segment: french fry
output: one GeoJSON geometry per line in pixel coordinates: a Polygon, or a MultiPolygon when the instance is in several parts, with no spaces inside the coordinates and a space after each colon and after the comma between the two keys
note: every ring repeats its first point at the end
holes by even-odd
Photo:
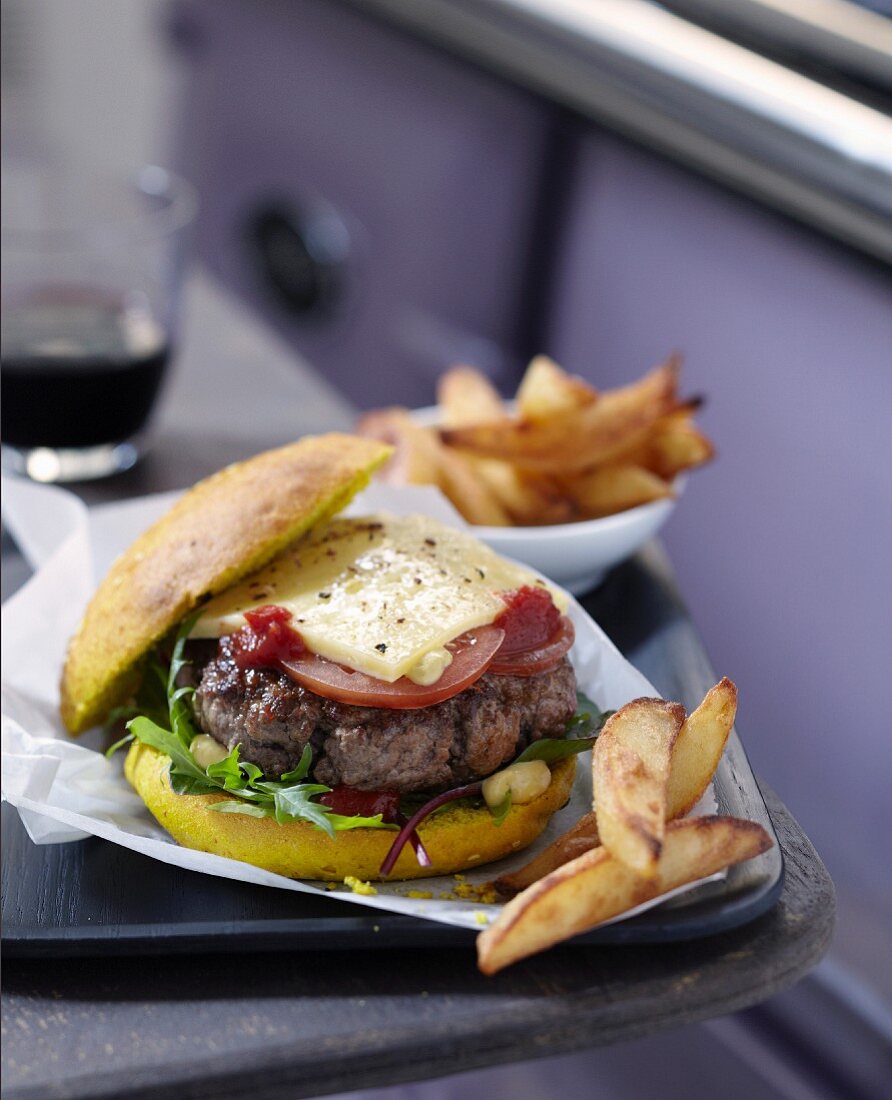
{"type": "Polygon", "coordinates": [[[483,974],[493,974],[513,963],[570,938],[659,895],[743,861],[754,858],[770,848],[773,840],[758,823],[723,817],[703,817],[672,822],[667,828],[664,846],[653,878],[643,879],[600,846],[555,870],[506,904],[498,918],[477,939],[478,965],[483,974]]]}
{"type": "Polygon", "coordinates": [[[710,440],[697,428],[692,419],[695,402],[658,419],[637,446],[621,454],[615,461],[620,463],[640,466],[669,481],[682,471],[702,465],[715,458],[715,449],[710,440]]]}
{"type": "MultiPolygon", "coordinates": [[[[666,796],[668,821],[684,816],[699,800],[712,780],[720,760],[736,714],[737,688],[731,680],[724,678],[711,689],[699,706],[684,722],[673,747],[666,796]]],[[[495,879],[493,885],[502,897],[511,897],[570,860],[600,845],[596,815],[592,812],[585,815],[566,833],[557,838],[524,867],[495,879]]]]}
{"type": "Polygon", "coordinates": [[[605,724],[595,744],[592,755],[592,771],[595,809],[601,844],[619,860],[644,877],[652,877],[656,872],[666,826],[666,796],[672,750],[685,718],[682,705],[657,699],[636,699],[618,710],[605,724]]]}
{"type": "Polygon", "coordinates": [[[582,379],[568,374],[548,357],[540,355],[532,359],[524,375],[516,395],[517,411],[521,419],[533,422],[548,421],[593,404],[597,399],[597,391],[582,379]]]}
{"type": "Polygon", "coordinates": [[[441,431],[445,443],[485,457],[500,458],[512,462],[522,469],[555,474],[584,470],[609,460],[641,439],[652,424],[676,406],[676,392],[679,363],[674,359],[658,367],[632,385],[604,393],[593,404],[541,422],[504,420],[441,431]]]}
{"type": "Polygon", "coordinates": [[[443,446],[440,453],[441,464],[439,484],[445,494],[469,523],[488,526],[510,526],[511,518],[486,483],[477,476],[472,466],[464,456],[443,446]]]}
{"type": "Polygon", "coordinates": [[[579,819],[571,829],[557,838],[531,861],[516,871],[498,877],[492,884],[501,897],[510,898],[561,866],[600,845],[595,812],[590,812],[579,819]]]}
{"type": "Polygon", "coordinates": [[[683,816],[699,801],[716,770],[735,719],[737,706],[737,687],[731,680],[726,677],[708,691],[700,705],[687,717],[680,730],[673,750],[667,789],[667,805],[670,818],[683,816]]]}
{"type": "Polygon", "coordinates": [[[487,485],[478,478],[463,456],[443,446],[433,429],[419,426],[405,409],[393,408],[366,413],[357,424],[357,432],[394,444],[396,452],[381,474],[383,480],[398,484],[429,484],[438,486],[468,521],[479,525],[508,526],[511,518],[487,485]]]}
{"type": "Polygon", "coordinates": [[[568,522],[576,517],[575,505],[555,484],[543,478],[525,474],[509,463],[500,460],[479,458],[462,452],[502,506],[509,514],[513,522],[525,525],[568,522]]]}
{"type": "Polygon", "coordinates": [[[368,412],[361,417],[356,426],[357,434],[372,437],[391,444],[395,447],[395,454],[378,474],[381,480],[394,484],[425,484],[438,485],[440,480],[442,446],[434,432],[417,424],[404,408],[388,408],[368,412]]]}
{"type": "Polygon", "coordinates": [[[517,415],[512,415],[487,376],[470,366],[452,367],[439,382],[440,427],[420,427],[406,409],[384,409],[361,418],[358,431],[396,443],[398,453],[383,475],[391,481],[438,485],[470,523],[489,525],[553,525],[607,516],[673,496],[672,480],[679,472],[702,464],[715,456],[712,445],[691,420],[701,400],[679,401],[676,392],[680,361],[674,357],[631,385],[600,394],[583,379],[570,375],[545,355],[531,360],[516,395],[517,415]]]}
{"type": "Polygon", "coordinates": [[[709,439],[687,418],[676,419],[670,416],[656,426],[656,430],[650,444],[650,452],[648,458],[648,467],[664,479],[671,479],[681,472],[707,463],[715,457],[715,448],[709,439]]]}
{"type": "Polygon", "coordinates": [[[440,378],[437,389],[438,402],[441,408],[442,422],[445,427],[455,428],[495,421],[508,414],[497,390],[483,373],[472,367],[459,365],[451,368],[440,378]]]}
{"type": "Polygon", "coordinates": [[[561,484],[581,515],[587,518],[595,518],[609,515],[674,495],[672,487],[655,474],[640,466],[632,465],[607,465],[569,479],[562,479],[561,484]]]}

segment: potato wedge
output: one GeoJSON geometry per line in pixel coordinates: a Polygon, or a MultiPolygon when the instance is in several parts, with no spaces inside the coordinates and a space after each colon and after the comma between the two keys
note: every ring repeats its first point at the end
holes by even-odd
{"type": "Polygon", "coordinates": [[[510,898],[573,859],[599,846],[599,837],[595,812],[590,812],[579,819],[570,830],[560,836],[522,868],[498,877],[492,884],[501,897],[510,898]]]}
{"type": "Polygon", "coordinates": [[[461,452],[515,523],[526,525],[538,525],[568,522],[579,516],[572,501],[551,481],[522,472],[509,463],[495,459],[480,458],[461,452]]]}
{"type": "Polygon", "coordinates": [[[715,457],[715,448],[711,442],[688,417],[678,418],[669,415],[656,425],[650,444],[647,467],[665,479],[671,479],[681,472],[707,463],[715,457]]]}
{"type": "Polygon", "coordinates": [[[510,526],[511,517],[486,482],[479,477],[473,466],[465,456],[439,443],[440,474],[438,483],[443,492],[468,522],[479,525],[494,526],[510,526]]]}
{"type": "Polygon", "coordinates": [[[392,445],[395,449],[394,455],[379,473],[379,478],[383,481],[395,484],[439,484],[440,462],[439,457],[441,446],[435,432],[417,425],[405,409],[395,407],[371,411],[363,415],[356,424],[355,430],[358,435],[374,438],[392,445]]]}
{"type": "Polygon", "coordinates": [[[710,875],[726,867],[755,857],[772,847],[772,838],[758,823],[724,817],[702,817],[670,823],[654,877],[644,880],[601,846],[569,862],[530,887],[507,904],[495,922],[477,937],[478,965],[483,974],[493,974],[515,962],[568,939],[661,894],[710,875]]]}
{"type": "Polygon", "coordinates": [[[682,705],[657,699],[636,699],[623,707],[606,722],[595,744],[592,757],[594,803],[601,844],[619,860],[646,878],[655,875],[664,837],[667,813],[666,798],[672,750],[686,716],[682,705]]]}
{"type": "Polygon", "coordinates": [[[719,763],[735,719],[737,706],[737,687],[731,680],[726,677],[708,691],[700,705],[687,717],[680,730],[673,750],[667,789],[667,805],[669,818],[684,816],[697,803],[708,785],[719,763]]]}
{"type": "Polygon", "coordinates": [[[475,473],[463,456],[445,447],[434,430],[417,424],[406,409],[390,408],[367,413],[357,422],[356,433],[391,443],[395,448],[395,454],[380,474],[382,480],[395,484],[428,484],[438,486],[468,522],[482,525],[507,526],[511,521],[509,515],[489,488],[475,473]]]}
{"type": "Polygon", "coordinates": [[[581,378],[569,375],[552,360],[546,356],[540,355],[532,359],[525,372],[516,396],[518,414],[522,419],[534,422],[557,419],[565,414],[593,404],[597,399],[597,391],[581,378]]]}
{"type": "Polygon", "coordinates": [[[581,514],[587,518],[596,518],[617,513],[641,505],[673,496],[672,486],[650,471],[635,465],[608,465],[561,481],[562,486],[581,514]]]}
{"type": "Polygon", "coordinates": [[[440,379],[436,390],[443,426],[455,428],[495,421],[507,415],[507,411],[498,392],[488,378],[476,368],[461,365],[450,368],[440,379]]]}
{"type": "Polygon", "coordinates": [[[677,410],[659,419],[637,445],[620,455],[615,462],[640,466],[652,472],[665,480],[670,480],[681,472],[707,463],[715,457],[715,449],[712,443],[694,424],[692,418],[696,403],[677,410]]]}
{"type": "Polygon", "coordinates": [[[500,458],[512,462],[521,468],[544,473],[564,473],[584,470],[610,460],[613,456],[636,443],[653,423],[677,406],[676,392],[679,363],[674,359],[656,368],[632,385],[604,393],[592,404],[546,421],[500,421],[441,431],[446,443],[486,457],[500,458]]]}
{"type": "MultiPolygon", "coordinates": [[[[666,794],[667,817],[670,821],[687,814],[702,796],[714,776],[734,721],[736,710],[737,688],[731,680],[725,678],[711,689],[700,705],[683,723],[673,748],[666,794]]],[[[560,866],[600,845],[596,816],[593,812],[583,816],[567,833],[561,835],[526,865],[495,880],[493,884],[501,896],[510,898],[560,866]]]]}

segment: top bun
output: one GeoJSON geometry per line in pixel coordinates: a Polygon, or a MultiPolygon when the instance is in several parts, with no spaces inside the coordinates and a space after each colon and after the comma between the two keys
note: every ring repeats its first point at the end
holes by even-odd
{"type": "Polygon", "coordinates": [[[311,437],[233,465],[197,484],[118,558],[90,602],[79,629],[70,642],[61,683],[61,716],[68,731],[75,735],[99,723],[134,690],[139,680],[138,662],[206,598],[225,589],[266,563],[290,543],[343,508],[390,456],[393,449],[374,440],[334,433],[311,437]]]}

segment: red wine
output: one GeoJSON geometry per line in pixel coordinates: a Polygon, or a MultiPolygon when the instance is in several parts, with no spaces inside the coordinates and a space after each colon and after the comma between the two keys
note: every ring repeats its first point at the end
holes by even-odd
{"type": "Polygon", "coordinates": [[[145,426],[158,392],[171,350],[160,326],[144,312],[122,308],[121,304],[109,299],[81,300],[58,303],[39,302],[7,307],[3,314],[0,383],[3,398],[0,431],[4,445],[25,449],[38,447],[85,448],[129,440],[145,426]]]}

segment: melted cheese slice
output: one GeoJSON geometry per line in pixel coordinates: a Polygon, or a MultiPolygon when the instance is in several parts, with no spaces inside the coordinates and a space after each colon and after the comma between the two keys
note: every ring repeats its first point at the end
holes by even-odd
{"type": "Polygon", "coordinates": [[[506,606],[498,594],[527,584],[546,587],[563,613],[568,601],[563,592],[549,587],[529,570],[504,560],[472,536],[424,516],[375,516],[340,518],[305,536],[250,578],[208,602],[194,628],[192,638],[214,638],[230,633],[244,624],[244,612],[266,604],[280,605],[292,613],[292,623],[312,652],[390,683],[404,676],[424,684],[437,681],[452,657],[442,647],[469,629],[492,623],[506,606]]]}

